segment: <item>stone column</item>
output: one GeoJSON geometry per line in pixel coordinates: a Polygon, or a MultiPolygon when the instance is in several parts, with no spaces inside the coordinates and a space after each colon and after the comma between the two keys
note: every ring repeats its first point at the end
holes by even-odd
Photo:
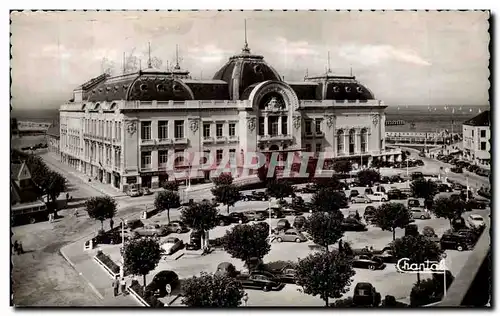
{"type": "Polygon", "coordinates": [[[264,135],[267,136],[269,135],[268,124],[268,118],[267,114],[264,114],[264,135]]]}
{"type": "Polygon", "coordinates": [[[356,128],[355,141],[355,153],[361,153],[361,128],[356,128]]]}
{"type": "Polygon", "coordinates": [[[282,127],[282,117],[281,114],[278,118],[278,135],[282,135],[283,134],[282,127]]]}
{"type": "Polygon", "coordinates": [[[348,155],[349,153],[349,131],[348,129],[344,129],[344,154],[348,155]]]}
{"type": "Polygon", "coordinates": [[[151,167],[153,171],[159,170],[158,169],[158,151],[157,149],[153,149],[151,152],[151,167]]]}

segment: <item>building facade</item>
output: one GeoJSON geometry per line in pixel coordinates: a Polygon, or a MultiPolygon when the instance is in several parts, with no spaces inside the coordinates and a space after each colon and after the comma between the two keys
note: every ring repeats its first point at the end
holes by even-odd
{"type": "Polygon", "coordinates": [[[464,159],[482,167],[490,168],[491,159],[490,152],[491,148],[490,137],[491,133],[490,122],[490,111],[485,111],[463,123],[463,157],[464,159]]]}
{"type": "Polygon", "coordinates": [[[173,176],[168,167],[170,162],[177,168],[196,168],[204,163],[176,157],[174,162],[168,161],[177,153],[205,153],[214,158],[215,164],[191,174],[195,178],[210,178],[219,162],[228,156],[237,159],[237,169],[245,169],[245,154],[252,152],[295,152],[298,156],[302,152],[330,152],[335,158],[351,160],[365,165],[375,158],[392,160],[401,158],[401,151],[385,150],[385,105],[352,76],[336,76],[328,72],[321,76],[305,78],[303,82],[285,82],[275,69],[264,61],[263,56],[253,55],[246,44],[241,53],[231,57],[214,76],[212,80],[194,80],[177,65],[172,71],[164,72],[149,68],[135,73],[112,77],[100,75],[74,90],[74,99],[60,107],[60,149],[63,161],[81,172],[124,191],[131,185],[155,188],[173,176]]]}
{"type": "Polygon", "coordinates": [[[57,155],[58,157],[60,154],[60,129],[59,125],[57,125],[49,128],[46,133],[46,141],[48,148],[49,152],[51,152],[57,155]]]}

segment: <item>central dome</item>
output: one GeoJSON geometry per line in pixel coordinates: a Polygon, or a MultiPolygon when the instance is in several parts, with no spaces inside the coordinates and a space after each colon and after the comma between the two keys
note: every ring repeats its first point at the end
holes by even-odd
{"type": "Polygon", "coordinates": [[[254,84],[270,80],[275,81],[282,81],[280,76],[274,68],[265,62],[263,56],[251,54],[250,50],[246,44],[245,46],[240,54],[230,57],[228,62],[218,71],[216,73],[213,78],[215,80],[221,80],[228,83],[230,100],[240,100],[246,88],[254,84]]]}

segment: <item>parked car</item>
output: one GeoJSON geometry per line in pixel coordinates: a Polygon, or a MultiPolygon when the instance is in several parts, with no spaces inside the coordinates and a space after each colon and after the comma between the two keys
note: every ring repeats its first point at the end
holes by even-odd
{"type": "Polygon", "coordinates": [[[372,202],[371,199],[368,198],[367,195],[360,195],[351,198],[351,203],[370,203],[372,202]]]}
{"type": "Polygon", "coordinates": [[[408,197],[413,197],[413,191],[409,188],[401,188],[400,191],[408,197]]]}
{"type": "Polygon", "coordinates": [[[385,202],[389,200],[387,194],[380,192],[376,192],[374,193],[366,196],[371,200],[374,201],[378,201],[385,202]]]}
{"type": "Polygon", "coordinates": [[[164,270],[157,273],[154,277],[151,283],[146,287],[146,291],[150,292],[155,293],[160,297],[164,297],[168,294],[172,293],[172,291],[177,289],[180,285],[179,277],[174,271],[164,270]]]}
{"type": "Polygon", "coordinates": [[[249,275],[241,274],[236,277],[237,280],[239,280],[243,288],[260,289],[264,291],[269,291],[274,290],[281,289],[284,285],[276,276],[268,272],[262,271],[252,271],[249,275]]]}
{"type": "Polygon", "coordinates": [[[353,180],[355,181],[351,181],[349,184],[349,187],[361,187],[361,183],[357,180],[353,180]]]}
{"type": "Polygon", "coordinates": [[[179,221],[172,221],[166,225],[166,229],[171,233],[178,233],[178,234],[187,232],[189,229],[183,222],[179,221]]]}
{"type": "Polygon", "coordinates": [[[137,188],[132,188],[127,191],[127,195],[131,197],[138,197],[142,195],[140,190],[137,188]]]}
{"type": "Polygon", "coordinates": [[[366,223],[370,224],[373,220],[375,216],[376,208],[372,206],[367,206],[365,209],[363,216],[363,217],[366,222],[366,223]]]}
{"type": "Polygon", "coordinates": [[[248,222],[248,218],[242,213],[234,212],[230,212],[232,213],[229,213],[227,217],[228,217],[232,224],[233,223],[237,223],[241,224],[246,223],[248,222]]]}
{"type": "Polygon", "coordinates": [[[474,228],[485,225],[484,218],[481,216],[477,214],[470,214],[467,219],[467,224],[470,226],[468,227],[474,228]]]}
{"type": "Polygon", "coordinates": [[[318,189],[316,185],[314,184],[305,184],[307,185],[302,188],[297,190],[297,192],[302,193],[315,193],[318,189]]]}
{"type": "Polygon", "coordinates": [[[243,214],[247,219],[249,221],[261,221],[265,219],[266,219],[265,215],[262,213],[258,211],[252,210],[248,211],[243,212],[243,214]]]}
{"type": "Polygon", "coordinates": [[[374,286],[370,283],[365,282],[357,283],[354,289],[353,298],[352,296],[353,305],[357,307],[366,306],[379,306],[381,302],[381,293],[377,292],[374,286]]]}
{"type": "Polygon", "coordinates": [[[218,226],[226,226],[231,224],[232,223],[232,219],[230,217],[220,214],[219,213],[216,217],[216,221],[218,224],[218,226]]]}
{"type": "Polygon", "coordinates": [[[412,182],[414,180],[423,179],[424,177],[422,172],[414,172],[411,174],[411,178],[412,182]]]}
{"type": "Polygon", "coordinates": [[[382,262],[383,261],[378,258],[372,258],[368,255],[358,255],[360,256],[355,256],[353,260],[353,266],[354,268],[358,268],[374,270],[381,270],[385,268],[386,264],[382,262]]]}
{"type": "Polygon", "coordinates": [[[293,227],[297,229],[302,229],[304,226],[306,222],[306,218],[304,216],[300,215],[295,217],[293,223],[293,227]]]}
{"type": "Polygon", "coordinates": [[[489,202],[472,198],[473,199],[469,199],[466,203],[466,211],[471,211],[474,209],[484,209],[488,206],[489,202]]]}
{"type": "Polygon", "coordinates": [[[437,188],[439,192],[451,192],[453,191],[451,187],[449,185],[442,183],[441,183],[437,185],[437,188]]]}
{"type": "Polygon", "coordinates": [[[403,200],[407,198],[407,195],[401,192],[401,190],[397,189],[392,189],[387,192],[387,197],[388,195],[389,200],[403,200]]]}
{"type": "Polygon", "coordinates": [[[402,177],[398,175],[395,175],[390,177],[390,181],[389,184],[397,183],[401,183],[403,182],[403,178],[402,177]]]}
{"type": "Polygon", "coordinates": [[[454,167],[449,169],[451,170],[449,171],[456,173],[463,173],[463,168],[459,167],[454,167]]]}
{"type": "Polygon", "coordinates": [[[283,207],[281,210],[284,215],[287,216],[291,215],[294,216],[302,215],[305,212],[289,207],[283,207]]]}
{"type": "Polygon", "coordinates": [[[149,188],[145,187],[144,189],[143,187],[142,194],[146,196],[148,195],[152,195],[153,193],[149,188]]]}
{"type": "Polygon", "coordinates": [[[379,182],[383,184],[391,184],[391,182],[390,177],[386,176],[383,176],[381,177],[379,182]]]}
{"type": "Polygon", "coordinates": [[[365,225],[356,219],[354,218],[345,218],[342,222],[341,226],[344,232],[345,231],[366,231],[367,229],[365,225]]]}
{"type": "Polygon", "coordinates": [[[424,220],[427,219],[431,219],[431,215],[430,212],[425,209],[421,207],[413,207],[409,209],[412,215],[413,219],[420,219],[424,220]]]}
{"type": "Polygon", "coordinates": [[[161,247],[165,252],[168,256],[183,248],[185,246],[184,245],[183,241],[178,238],[174,237],[168,237],[161,245],[161,247]]]}
{"type": "Polygon", "coordinates": [[[359,191],[357,190],[350,190],[349,198],[353,198],[354,197],[359,196],[359,191]]]}
{"type": "Polygon", "coordinates": [[[243,196],[243,200],[246,201],[264,201],[268,200],[269,197],[265,191],[252,191],[251,194],[245,195],[243,196]]]}
{"type": "Polygon", "coordinates": [[[475,243],[474,239],[468,236],[461,235],[453,232],[449,232],[442,235],[440,242],[441,249],[445,250],[450,249],[461,251],[472,249],[474,247],[475,243]]]}
{"type": "Polygon", "coordinates": [[[131,230],[135,229],[139,227],[143,227],[144,225],[144,223],[139,219],[133,219],[131,220],[125,220],[126,228],[130,229],[131,230]]]}
{"type": "Polygon", "coordinates": [[[155,237],[164,236],[168,234],[168,231],[166,227],[158,225],[159,224],[150,224],[142,227],[137,228],[133,230],[133,235],[138,236],[151,236],[155,237]]]}
{"type": "Polygon", "coordinates": [[[301,232],[296,229],[291,228],[293,229],[288,229],[285,231],[281,231],[278,235],[276,239],[279,242],[296,242],[298,243],[307,241],[307,239],[301,232]]]}

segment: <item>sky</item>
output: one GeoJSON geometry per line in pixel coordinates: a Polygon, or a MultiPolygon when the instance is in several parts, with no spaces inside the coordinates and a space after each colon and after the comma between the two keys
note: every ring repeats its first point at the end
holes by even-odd
{"type": "Polygon", "coordinates": [[[108,69],[114,74],[122,74],[123,54],[140,59],[142,67],[146,68],[149,42],[152,56],[162,61],[161,70],[175,62],[178,44],[181,67],[190,71],[193,78],[211,79],[217,70],[222,67],[229,57],[240,52],[244,42],[244,22],[246,18],[248,44],[254,54],[262,55],[287,81],[302,81],[306,72],[311,76],[324,73],[329,61],[331,72],[341,75],[354,74],[358,80],[372,90],[376,97],[390,106],[419,105],[426,106],[463,105],[488,105],[489,71],[489,54],[488,13],[467,11],[461,12],[390,11],[386,12],[286,11],[256,11],[150,12],[132,11],[94,12],[73,11],[69,12],[35,12],[11,14],[11,31],[12,57],[11,61],[12,101],[13,109],[56,108],[71,98],[73,89],[108,69]]]}

